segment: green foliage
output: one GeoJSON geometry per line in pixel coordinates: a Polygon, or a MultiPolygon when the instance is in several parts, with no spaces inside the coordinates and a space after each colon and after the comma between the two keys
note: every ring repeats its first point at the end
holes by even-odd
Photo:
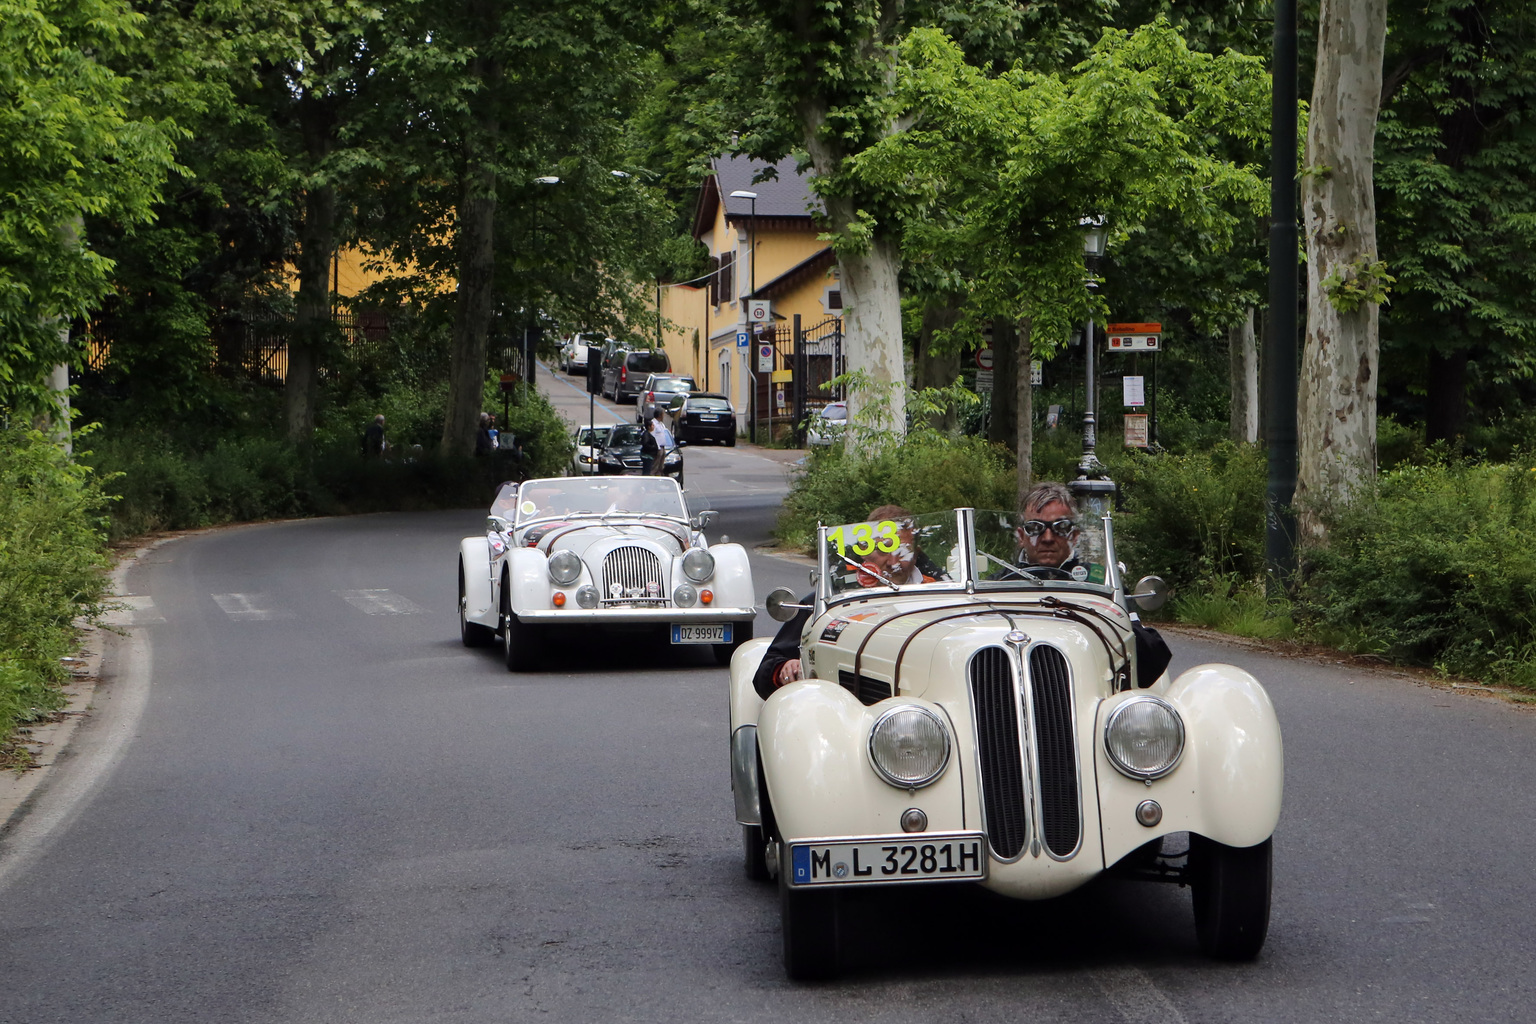
{"type": "Polygon", "coordinates": [[[1289,638],[1297,631],[1289,603],[1283,599],[1271,600],[1265,595],[1262,581],[1241,581],[1231,578],[1205,581],[1177,596],[1171,606],[1172,616],[1179,622],[1217,630],[1234,635],[1264,639],[1289,638]]]}
{"type": "Polygon", "coordinates": [[[70,460],[57,445],[36,431],[0,430],[0,761],[7,760],[6,743],[17,725],[35,721],[63,703],[57,687],[66,678],[59,659],[75,650],[75,619],[97,613],[106,592],[106,559],[101,514],[105,501],[95,477],[83,466],[70,460]]]}
{"type": "Polygon", "coordinates": [[[1297,615],[1312,635],[1356,651],[1435,667],[1439,670],[1536,688],[1536,461],[1525,451],[1513,464],[1493,465],[1461,461],[1402,467],[1382,473],[1373,487],[1344,506],[1324,512],[1329,528],[1329,546],[1310,553],[1297,615]]]}
{"type": "Polygon", "coordinates": [[[1364,304],[1381,304],[1385,301],[1396,278],[1386,272],[1386,262],[1362,257],[1349,264],[1338,266],[1320,283],[1334,309],[1342,313],[1353,313],[1364,304]]]}

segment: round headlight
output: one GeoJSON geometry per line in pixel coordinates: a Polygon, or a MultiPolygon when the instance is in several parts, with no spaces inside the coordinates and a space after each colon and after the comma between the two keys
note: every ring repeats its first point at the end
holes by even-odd
{"type": "Polygon", "coordinates": [[[698,595],[694,587],[687,584],[681,584],[675,588],[673,595],[673,604],[678,607],[691,607],[696,603],[698,595]]]}
{"type": "Polygon", "coordinates": [[[907,705],[892,708],[880,716],[871,731],[869,742],[869,753],[872,764],[885,781],[900,788],[916,788],[928,785],[937,779],[946,767],[950,751],[950,742],[947,729],[937,715],[922,707],[907,705]]]}
{"type": "Polygon", "coordinates": [[[551,579],[559,585],[568,585],[574,583],[581,575],[582,563],[580,557],[568,550],[562,550],[551,555],[548,561],[548,572],[551,579]]]}
{"type": "Polygon", "coordinates": [[[1115,767],[1125,775],[1141,780],[1158,778],[1172,771],[1182,755],[1185,736],[1182,720],[1174,708],[1159,698],[1148,695],[1134,697],[1121,704],[1110,713],[1105,728],[1106,753],[1115,767]]]}
{"type": "Polygon", "coordinates": [[[701,583],[708,580],[713,574],[715,567],[713,556],[706,550],[699,548],[693,548],[683,555],[682,562],[682,570],[689,579],[697,583],[701,583]]]}

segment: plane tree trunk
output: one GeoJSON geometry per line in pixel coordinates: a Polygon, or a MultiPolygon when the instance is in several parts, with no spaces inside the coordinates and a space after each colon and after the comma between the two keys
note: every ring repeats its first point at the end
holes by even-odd
{"type": "Polygon", "coordinates": [[[1255,328],[1255,310],[1251,306],[1246,309],[1245,319],[1228,328],[1230,384],[1229,436],[1233,441],[1252,444],[1257,442],[1259,427],[1259,398],[1258,349],[1255,328]]]}

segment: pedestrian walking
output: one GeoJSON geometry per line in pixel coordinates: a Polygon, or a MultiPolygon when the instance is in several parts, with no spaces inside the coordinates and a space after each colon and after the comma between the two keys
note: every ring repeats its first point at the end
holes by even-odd
{"type": "Polygon", "coordinates": [[[664,474],[664,469],[666,456],[675,446],[675,442],[671,433],[663,422],[663,412],[658,408],[655,412],[650,425],[650,433],[655,441],[657,450],[648,475],[659,476],[664,474]]]}

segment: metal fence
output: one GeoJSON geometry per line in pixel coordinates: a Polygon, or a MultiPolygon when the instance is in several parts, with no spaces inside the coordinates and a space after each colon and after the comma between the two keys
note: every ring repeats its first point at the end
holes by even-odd
{"type": "Polygon", "coordinates": [[[761,361],[756,364],[757,380],[755,410],[772,425],[791,424],[798,434],[808,414],[824,405],[844,398],[841,386],[827,386],[845,371],[842,318],[833,316],[809,327],[803,327],[801,316],[796,314],[790,322],[778,322],[758,334],[757,345],[772,347],[772,369],[765,369],[761,361]]]}

